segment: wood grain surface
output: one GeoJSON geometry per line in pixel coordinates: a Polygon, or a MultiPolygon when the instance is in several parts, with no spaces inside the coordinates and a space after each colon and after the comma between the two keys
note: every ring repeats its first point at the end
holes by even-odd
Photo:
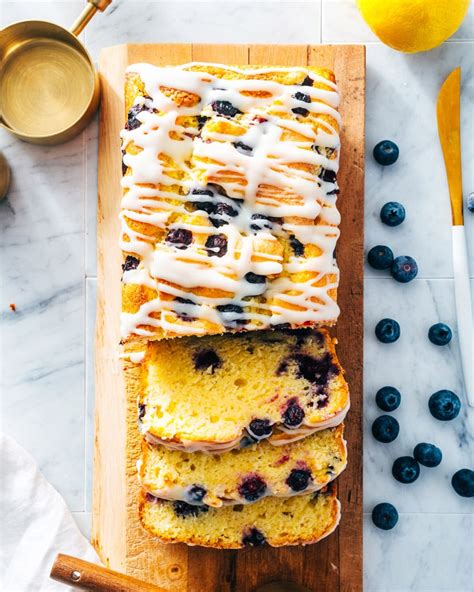
{"type": "Polygon", "coordinates": [[[276,580],[298,582],[317,592],[357,592],[362,590],[362,379],[363,357],[363,259],[365,50],[363,46],[334,46],[142,44],[119,46],[102,50],[99,62],[102,91],[99,145],[98,275],[96,346],[96,410],[93,509],[93,543],[106,565],[174,592],[251,592],[259,585],[276,580]],[[348,468],[338,480],[343,514],[339,529],[327,539],[311,546],[275,549],[265,547],[235,551],[219,551],[181,545],[161,545],[142,529],[137,518],[138,487],[135,464],[139,453],[139,435],[136,422],[136,400],[127,397],[120,365],[119,333],[121,254],[118,245],[119,225],[121,161],[119,131],[124,121],[123,88],[125,66],[135,62],[148,62],[160,65],[180,64],[191,61],[209,61],[232,64],[279,65],[297,66],[309,64],[333,68],[342,98],[340,109],[343,121],[341,164],[338,180],[341,190],[338,205],[342,215],[341,236],[337,249],[337,259],[342,273],[338,299],[342,311],[336,332],[339,342],[338,350],[351,390],[351,410],[346,421],[349,461],[348,468]]]}

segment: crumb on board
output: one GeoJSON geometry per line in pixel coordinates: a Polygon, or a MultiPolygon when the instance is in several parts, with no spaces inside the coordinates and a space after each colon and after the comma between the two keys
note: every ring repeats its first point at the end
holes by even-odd
{"type": "Polygon", "coordinates": [[[11,303],[10,302],[9,307],[12,312],[16,312],[16,307],[15,303],[11,303]]]}

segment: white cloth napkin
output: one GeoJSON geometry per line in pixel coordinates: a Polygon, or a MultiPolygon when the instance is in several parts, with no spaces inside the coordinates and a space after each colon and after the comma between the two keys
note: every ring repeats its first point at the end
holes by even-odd
{"type": "Polygon", "coordinates": [[[98,563],[99,560],[93,548],[80,532],[62,497],[44,478],[31,455],[9,436],[0,435],[0,591],[5,592],[62,592],[73,591],[72,587],[61,584],[50,579],[49,574],[56,555],[61,552],[98,563]]]}

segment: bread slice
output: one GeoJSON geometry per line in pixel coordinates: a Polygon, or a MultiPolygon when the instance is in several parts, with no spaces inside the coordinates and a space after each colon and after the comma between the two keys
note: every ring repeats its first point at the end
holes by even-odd
{"type": "Polygon", "coordinates": [[[266,329],[286,324],[292,327],[332,325],[338,317],[337,294],[339,275],[333,252],[339,235],[340,216],[336,207],[340,120],[337,108],[340,100],[332,71],[315,67],[263,67],[193,63],[172,67],[157,67],[150,64],[134,64],[127,68],[125,90],[127,120],[121,134],[123,154],[123,199],[121,208],[123,265],[122,338],[160,339],[188,335],[205,335],[266,329]]]}
{"type": "Polygon", "coordinates": [[[255,332],[238,335],[175,339],[149,343],[142,354],[143,360],[136,364],[131,361],[127,362],[127,387],[137,394],[139,406],[139,424],[142,432],[150,442],[188,451],[223,452],[267,437],[274,445],[282,445],[302,438],[315,431],[335,426],[342,422],[349,406],[349,391],[335,351],[335,342],[326,330],[317,331],[255,332]]]}
{"type": "Polygon", "coordinates": [[[325,486],[343,471],[348,461],[342,426],[320,431],[299,441],[279,447],[272,446],[267,440],[245,448],[224,453],[218,457],[201,452],[191,453],[169,449],[143,442],[139,470],[140,481],[145,490],[157,497],[164,499],[185,501],[192,504],[219,507],[224,505],[250,503],[267,496],[289,497],[317,491],[325,486]]]}
{"type": "Polygon", "coordinates": [[[275,547],[287,545],[303,545],[314,543],[327,536],[337,528],[340,517],[340,505],[337,499],[334,484],[330,484],[325,489],[310,495],[296,496],[286,499],[267,497],[253,504],[228,506],[218,509],[192,505],[182,501],[174,502],[161,500],[143,492],[139,510],[141,522],[144,528],[165,543],[182,543],[224,549],[234,549],[246,546],[259,546],[265,543],[275,547]]]}

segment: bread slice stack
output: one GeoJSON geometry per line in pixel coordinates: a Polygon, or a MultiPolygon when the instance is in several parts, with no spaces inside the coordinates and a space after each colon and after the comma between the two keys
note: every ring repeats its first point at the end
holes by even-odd
{"type": "Polygon", "coordinates": [[[123,253],[122,326],[128,395],[137,399],[137,420],[143,446],[137,470],[142,488],[139,510],[142,526],[162,541],[221,548],[307,544],[320,540],[336,528],[341,512],[334,481],[348,462],[342,424],[349,407],[349,391],[327,327],[336,323],[339,272],[334,256],[340,218],[336,206],[340,119],[337,112],[338,96],[333,73],[319,68],[236,67],[192,62],[179,67],[158,68],[145,63],[128,67],[125,89],[127,119],[122,135],[123,160],[122,247],[123,253]]]}

